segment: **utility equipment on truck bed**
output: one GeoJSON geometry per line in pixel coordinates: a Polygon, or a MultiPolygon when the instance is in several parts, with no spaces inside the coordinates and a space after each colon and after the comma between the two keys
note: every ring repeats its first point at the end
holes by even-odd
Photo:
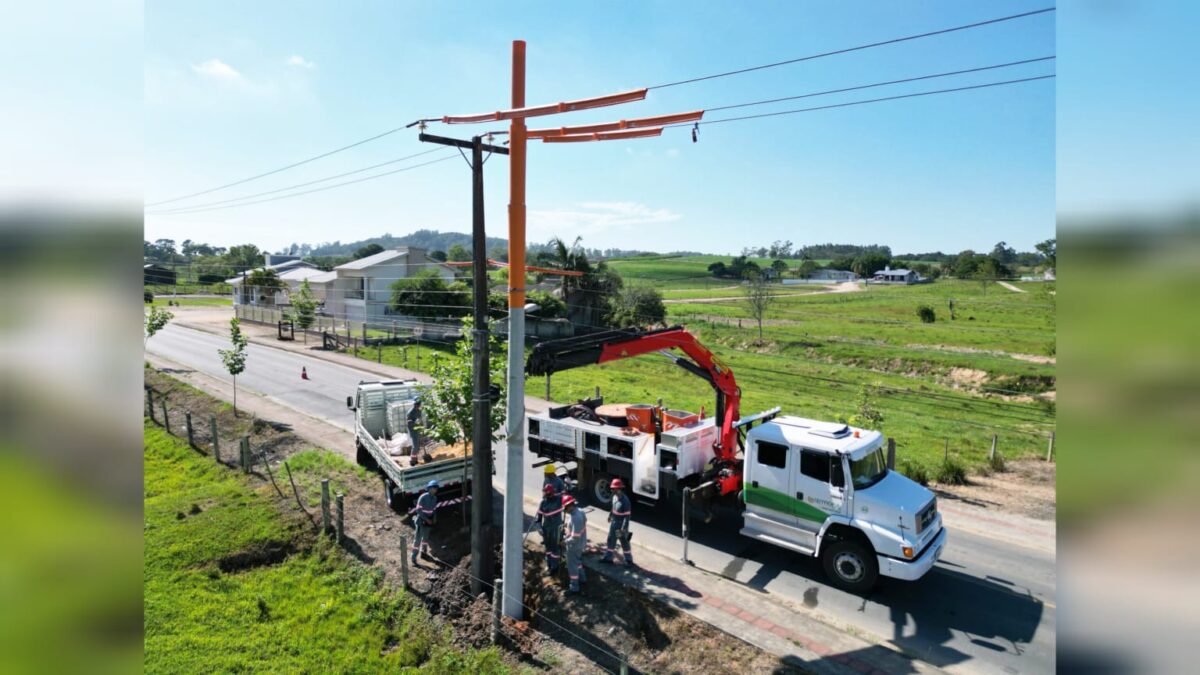
{"type": "Polygon", "coordinates": [[[469,499],[469,479],[472,460],[468,457],[454,457],[422,464],[417,462],[420,450],[412,447],[407,454],[402,454],[407,433],[406,425],[408,413],[425,388],[414,380],[360,382],[355,396],[347,398],[347,407],[355,412],[356,458],[358,464],[380,472],[384,478],[386,503],[396,511],[404,514],[429,481],[436,479],[440,485],[438,497],[438,509],[469,499]]]}
{"type": "Polygon", "coordinates": [[[597,413],[604,400],[599,397],[553,408],[527,417],[530,452],[557,462],[575,462],[577,477],[597,503],[607,507],[611,494],[607,485],[614,476],[627,481],[639,502],[682,504],[684,487],[710,515],[712,506],[722,504],[743,509],[742,535],[820,559],[833,583],[861,593],[873,586],[879,575],[914,580],[925,574],[941,555],[947,536],[932,492],[885,466],[880,432],[779,414],[779,407],[743,418],[739,416],[740,392],[731,370],[681,327],[649,331],[610,331],[577,338],[543,342],[534,347],[526,366],[527,374],[538,375],[660,351],[684,369],[705,379],[717,392],[717,419],[645,405],[628,406],[625,416],[597,413]],[[672,347],[680,349],[692,360],[665,352],[672,347]]]}

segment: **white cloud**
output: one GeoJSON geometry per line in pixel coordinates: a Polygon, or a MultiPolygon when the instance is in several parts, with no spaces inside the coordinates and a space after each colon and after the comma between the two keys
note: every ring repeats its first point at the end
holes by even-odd
{"type": "Polygon", "coordinates": [[[582,202],[569,209],[549,210],[535,210],[529,212],[529,227],[537,237],[561,236],[567,240],[570,233],[580,233],[586,237],[592,234],[615,231],[633,231],[644,226],[678,221],[683,216],[664,208],[654,208],[635,202],[582,202]]]}
{"type": "Polygon", "coordinates": [[[316,64],[312,61],[306,59],[300,55],[293,55],[287,59],[287,65],[311,70],[315,68],[316,64]]]}
{"type": "Polygon", "coordinates": [[[680,153],[677,148],[669,148],[665,153],[666,156],[671,158],[678,157],[680,153]]]}
{"type": "Polygon", "coordinates": [[[243,83],[244,79],[241,73],[228,64],[218,59],[214,58],[197,65],[193,65],[192,68],[194,72],[203,77],[226,82],[243,83]]]}

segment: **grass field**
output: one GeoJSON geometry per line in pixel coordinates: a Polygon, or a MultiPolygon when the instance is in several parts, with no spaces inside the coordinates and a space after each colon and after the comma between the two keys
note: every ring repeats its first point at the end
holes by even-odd
{"type": "MultiPolygon", "coordinates": [[[[421,673],[494,672],[506,670],[493,650],[464,653],[451,646],[449,637],[410,596],[394,594],[383,585],[379,572],[349,557],[323,539],[315,538],[306,522],[279,510],[270,487],[256,488],[228,468],[220,466],[149,424],[145,429],[144,495],[144,671],[169,673],[266,671],[279,672],[380,672],[419,668],[421,673]],[[233,567],[233,556],[283,549],[283,555],[233,567]]],[[[347,464],[325,452],[296,457],[301,480],[312,469],[327,473],[328,463],[347,464]]]]}
{"type": "Polygon", "coordinates": [[[202,297],[174,297],[170,295],[156,295],[152,303],[144,303],[147,307],[152,306],[160,306],[164,307],[168,306],[168,300],[172,301],[181,306],[232,306],[232,299],[228,295],[224,296],[202,297]]]}

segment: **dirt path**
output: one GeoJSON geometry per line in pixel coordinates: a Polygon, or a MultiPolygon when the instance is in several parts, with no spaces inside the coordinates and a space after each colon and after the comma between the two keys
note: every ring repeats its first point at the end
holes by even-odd
{"type": "MultiPolygon", "coordinates": [[[[824,294],[834,294],[858,292],[863,290],[863,286],[857,282],[845,282],[826,286],[826,290],[809,292],[774,293],[769,297],[794,297],[824,294]]],[[[678,299],[665,299],[663,304],[693,304],[716,303],[736,299],[736,297],[724,296],[723,297],[678,299]]]]}
{"type": "Polygon", "coordinates": [[[1002,281],[996,282],[1003,287],[1011,291],[1019,293],[1027,293],[1027,291],[1023,290],[1008,282],[1002,281]]]}

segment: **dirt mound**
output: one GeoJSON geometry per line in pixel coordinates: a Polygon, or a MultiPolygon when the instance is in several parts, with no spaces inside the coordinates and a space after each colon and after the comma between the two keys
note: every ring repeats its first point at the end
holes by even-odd
{"type": "Polygon", "coordinates": [[[267,541],[265,542],[258,542],[243,550],[223,557],[217,561],[218,568],[224,573],[233,573],[255,568],[279,564],[294,552],[296,548],[289,542],[267,541]]]}
{"type": "Polygon", "coordinates": [[[478,648],[490,644],[492,621],[491,599],[488,593],[482,593],[478,596],[471,596],[470,589],[470,558],[464,558],[456,566],[444,569],[430,578],[430,589],[425,598],[430,611],[439,615],[453,625],[456,634],[460,639],[478,648]]]}

